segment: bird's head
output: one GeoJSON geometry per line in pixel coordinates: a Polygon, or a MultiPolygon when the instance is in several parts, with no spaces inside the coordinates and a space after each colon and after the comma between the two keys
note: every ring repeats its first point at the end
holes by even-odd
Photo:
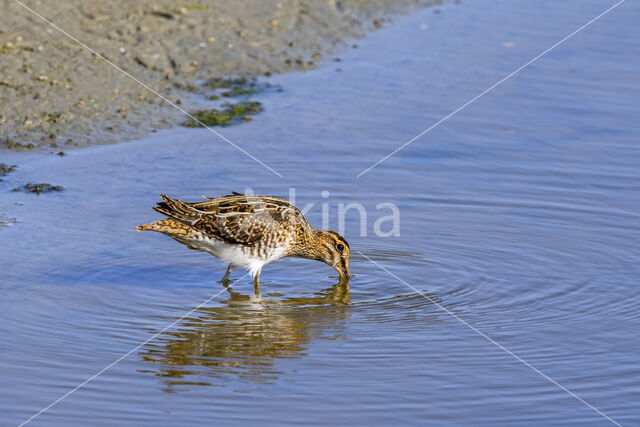
{"type": "Polygon", "coordinates": [[[350,279],[349,266],[350,249],[347,242],[341,235],[334,231],[330,230],[317,230],[317,259],[331,266],[338,271],[341,280],[350,279]]]}

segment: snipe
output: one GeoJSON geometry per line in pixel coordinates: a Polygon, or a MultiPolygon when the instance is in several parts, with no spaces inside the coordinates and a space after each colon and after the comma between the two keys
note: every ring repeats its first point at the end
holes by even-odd
{"type": "Polygon", "coordinates": [[[350,253],[349,245],[343,237],[334,231],[314,229],[299,210],[287,200],[279,197],[246,195],[235,193],[231,195],[196,203],[189,203],[162,195],[163,202],[158,203],[153,209],[169,218],[138,226],[137,231],[150,230],[163,233],[192,249],[208,252],[229,264],[222,281],[227,284],[231,270],[238,267],[248,269],[257,286],[259,282],[259,276],[263,266],[284,257],[297,257],[325,262],[337,270],[342,281],[350,277],[348,265],[350,253]]]}

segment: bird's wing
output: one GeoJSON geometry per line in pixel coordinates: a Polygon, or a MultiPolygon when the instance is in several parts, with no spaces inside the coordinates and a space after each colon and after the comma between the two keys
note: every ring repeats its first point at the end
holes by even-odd
{"type": "Polygon", "coordinates": [[[232,195],[197,203],[188,203],[162,195],[164,202],[159,203],[154,209],[167,216],[192,227],[196,230],[226,243],[251,246],[262,240],[264,235],[279,235],[286,228],[311,227],[299,210],[286,199],[275,197],[240,195],[232,195]]]}

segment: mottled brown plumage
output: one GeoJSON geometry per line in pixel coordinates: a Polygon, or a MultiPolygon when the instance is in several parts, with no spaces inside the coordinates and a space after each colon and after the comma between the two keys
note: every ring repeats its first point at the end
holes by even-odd
{"type": "Polygon", "coordinates": [[[347,241],[336,232],[329,230],[315,230],[297,208],[284,198],[269,196],[255,196],[236,193],[219,198],[211,198],[205,202],[189,203],[162,195],[163,202],[158,203],[153,209],[168,217],[153,223],[137,226],[137,231],[150,230],[160,232],[169,236],[193,249],[208,252],[230,264],[222,281],[227,281],[231,270],[235,267],[247,268],[254,278],[254,283],[258,283],[259,274],[264,265],[286,256],[306,258],[321,261],[335,268],[343,279],[349,278],[348,264],[350,251],[347,241]]]}

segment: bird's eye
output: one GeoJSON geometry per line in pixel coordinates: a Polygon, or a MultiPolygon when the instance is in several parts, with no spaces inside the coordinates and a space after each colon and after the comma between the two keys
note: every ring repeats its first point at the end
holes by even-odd
{"type": "Polygon", "coordinates": [[[340,251],[344,250],[344,246],[343,245],[339,243],[340,244],[337,244],[336,248],[340,251]]]}

